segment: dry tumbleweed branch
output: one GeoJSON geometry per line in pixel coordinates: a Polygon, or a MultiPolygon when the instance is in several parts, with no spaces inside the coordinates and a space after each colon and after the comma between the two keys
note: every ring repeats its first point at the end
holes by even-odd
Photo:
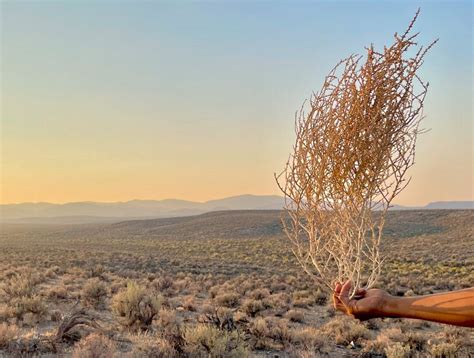
{"type": "Polygon", "coordinates": [[[74,311],[70,314],[64,317],[60,324],[58,328],[55,336],[53,341],[60,342],[65,339],[74,339],[73,329],[79,326],[85,326],[93,328],[97,330],[101,329],[99,325],[96,321],[94,317],[90,315],[83,309],[79,309],[74,311]]]}
{"type": "Polygon", "coordinates": [[[437,40],[425,48],[418,48],[414,41],[418,34],[410,34],[419,10],[403,35],[395,34],[393,44],[382,52],[375,51],[373,45],[368,48],[364,63],[363,56],[353,55],[339,62],[327,76],[319,93],[313,95],[309,103],[309,111],[305,114],[304,107],[295,115],[296,143],[283,172],[275,177],[285,197],[285,213],[282,218],[285,233],[292,242],[293,252],[304,270],[331,291],[335,281],[352,280],[354,289],[373,286],[380,273],[382,261],[379,249],[386,213],[392,201],[408,184],[407,171],[414,163],[415,145],[422,116],[423,103],[429,86],[416,74],[423,62],[424,56],[437,40]]]}

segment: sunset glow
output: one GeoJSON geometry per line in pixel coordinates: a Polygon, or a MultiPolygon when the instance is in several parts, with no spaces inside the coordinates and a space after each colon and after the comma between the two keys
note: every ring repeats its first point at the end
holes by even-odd
{"type": "MultiPolygon", "coordinates": [[[[377,2],[349,3],[345,7],[327,2],[315,3],[180,3],[43,2],[1,2],[1,164],[0,203],[96,201],[115,201],[176,198],[201,201],[242,194],[280,194],[272,174],[282,170],[294,140],[294,113],[311,93],[319,89],[326,74],[339,59],[353,53],[364,53],[364,47],[372,42],[378,47],[392,41],[393,32],[403,30],[416,11],[418,5],[377,2]]],[[[416,25],[425,43],[439,37],[440,41],[427,57],[421,72],[430,85],[425,105],[424,127],[432,130],[418,138],[416,165],[411,169],[412,182],[395,203],[403,205],[423,205],[434,200],[474,200],[472,82],[472,2],[461,1],[449,3],[426,2],[421,4],[421,15],[416,25]]]]}

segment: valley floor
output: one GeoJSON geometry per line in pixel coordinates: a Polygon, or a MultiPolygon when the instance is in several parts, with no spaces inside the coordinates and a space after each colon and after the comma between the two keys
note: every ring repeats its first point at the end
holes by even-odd
{"type": "MultiPolygon", "coordinates": [[[[180,218],[130,221],[111,224],[67,225],[51,225],[3,224],[0,236],[0,355],[10,356],[161,357],[240,357],[244,356],[301,357],[333,356],[338,357],[468,357],[474,353],[474,330],[412,320],[378,319],[362,323],[335,312],[326,296],[299,268],[281,231],[278,211],[229,211],[180,218]]],[[[378,286],[398,296],[434,293],[474,286],[474,210],[390,211],[382,248],[386,261],[378,286]]]]}

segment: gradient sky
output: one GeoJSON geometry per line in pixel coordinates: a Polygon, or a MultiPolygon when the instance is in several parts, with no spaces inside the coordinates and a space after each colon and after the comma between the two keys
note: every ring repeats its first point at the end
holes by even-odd
{"type": "Polygon", "coordinates": [[[473,200],[473,52],[472,43],[473,9],[471,1],[421,2],[416,1],[328,2],[172,2],[64,1],[49,2],[1,1],[1,203],[46,201],[53,202],[180,198],[201,201],[239,194],[279,194],[272,174],[282,169],[294,141],[293,116],[305,98],[319,89],[326,74],[339,59],[354,52],[363,53],[363,48],[372,42],[379,47],[391,41],[394,32],[404,30],[419,6],[422,12],[415,28],[424,44],[437,37],[441,40],[426,57],[421,76],[431,84],[426,102],[424,126],[432,130],[419,138],[411,185],[396,199],[397,204],[420,205],[439,200],[473,200]]]}

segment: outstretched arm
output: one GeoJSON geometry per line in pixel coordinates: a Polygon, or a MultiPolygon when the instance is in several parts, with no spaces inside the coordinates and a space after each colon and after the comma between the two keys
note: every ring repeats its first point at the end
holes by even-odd
{"type": "Polygon", "coordinates": [[[362,320],[379,317],[413,318],[461,326],[474,327],[474,288],[430,295],[409,297],[395,297],[390,295],[384,291],[379,289],[361,290],[357,291],[355,298],[350,299],[349,294],[351,290],[351,282],[348,281],[342,285],[340,283],[336,284],[333,299],[335,308],[347,314],[362,320]]]}

